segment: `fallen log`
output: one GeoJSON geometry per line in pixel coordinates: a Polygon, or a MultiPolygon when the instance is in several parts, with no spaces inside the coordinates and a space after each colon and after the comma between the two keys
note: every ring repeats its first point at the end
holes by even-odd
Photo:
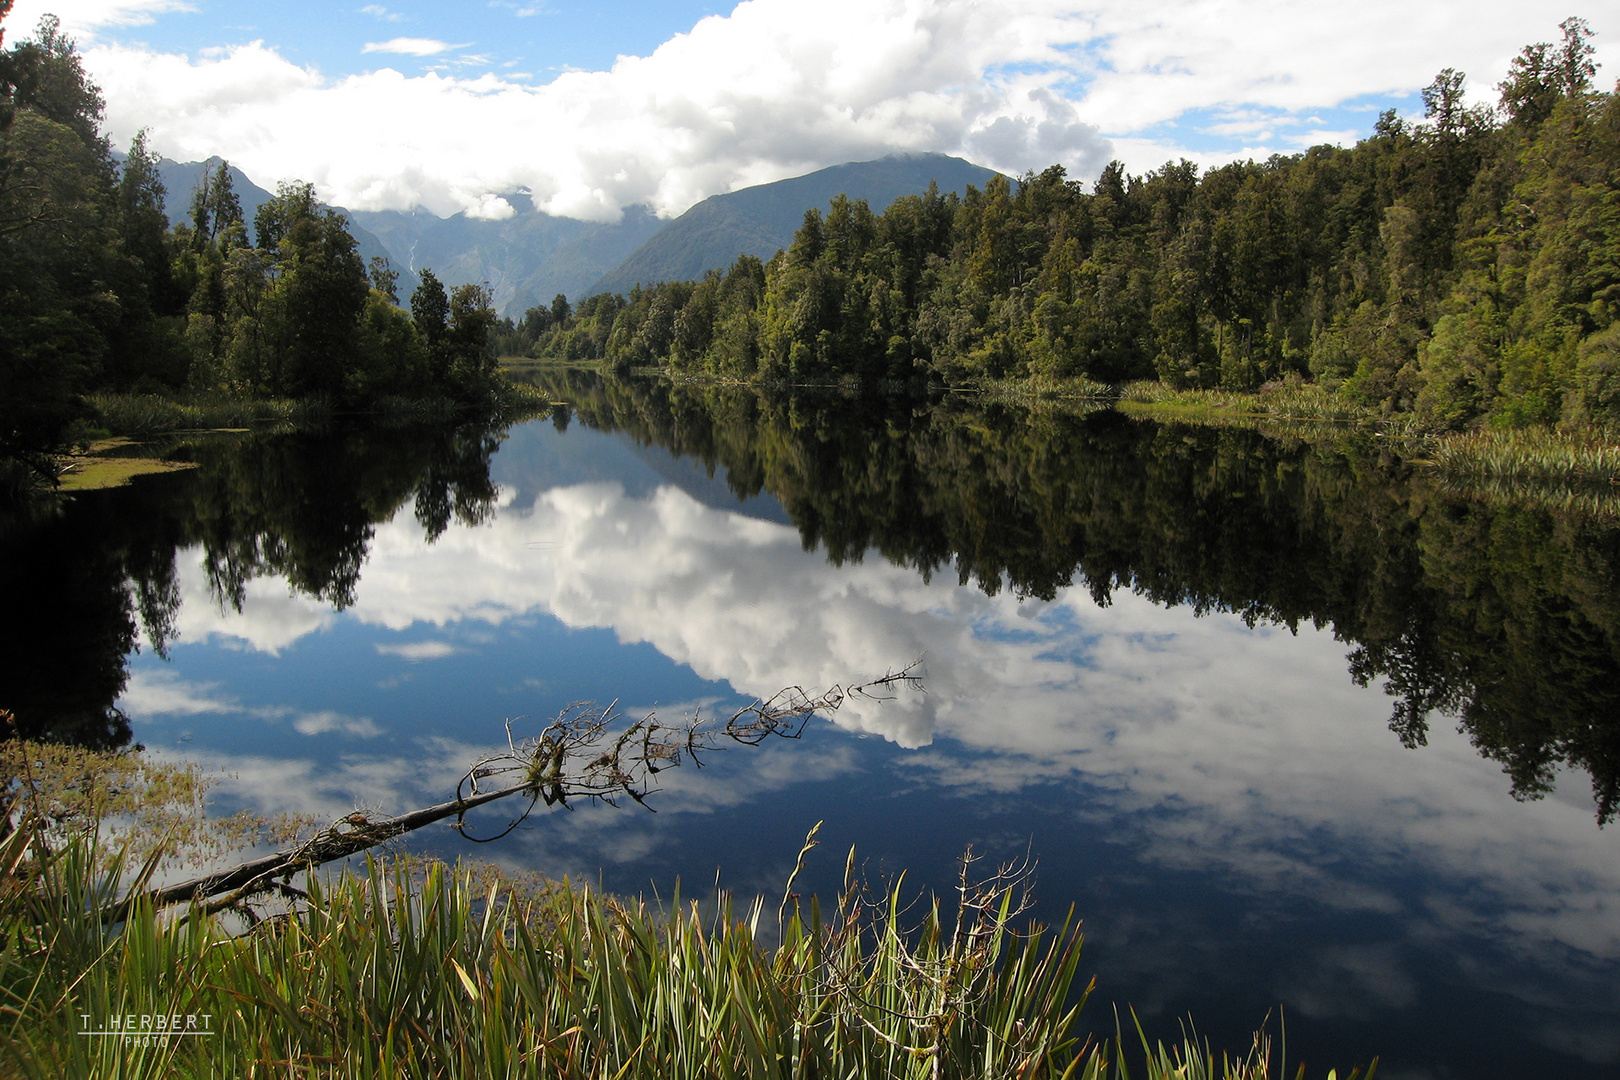
{"type": "Polygon", "coordinates": [[[102,909],[105,922],[122,921],[137,902],[162,907],[194,902],[209,912],[241,904],[256,894],[279,889],[290,891],[292,875],[352,856],[431,824],[454,817],[457,830],[479,843],[501,838],[528,818],[538,803],[567,806],[581,798],[616,805],[621,794],[645,806],[653,775],[688,760],[701,768],[700,754],[727,741],[751,747],[770,737],[799,738],[812,715],[833,713],[851,696],[884,701],[896,684],[921,690],[920,659],[879,679],[848,688],[837,686],[813,696],[794,686],[737,711],[722,724],[710,725],[697,716],[680,725],[664,725],[651,715],[619,729],[613,704],[604,709],[576,704],[563,712],[534,739],[516,743],[507,722],[508,750],[479,758],[461,778],[455,799],[375,821],[358,810],[328,825],[311,838],[290,848],[172,885],[137,892],[102,909]],[[528,795],[528,805],[494,836],[476,837],[468,834],[467,812],[516,795],[528,795]],[[484,780],[517,776],[519,781],[483,791],[484,780]]]}

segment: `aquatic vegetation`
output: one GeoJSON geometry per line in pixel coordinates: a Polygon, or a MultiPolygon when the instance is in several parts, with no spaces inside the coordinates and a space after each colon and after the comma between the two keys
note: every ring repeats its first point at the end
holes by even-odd
{"type": "Polygon", "coordinates": [[[1593,438],[1588,432],[1577,436],[1543,428],[1513,429],[1492,428],[1438,440],[1431,458],[1436,468],[1448,476],[1475,482],[1553,483],[1609,487],[1620,485],[1620,440],[1593,438]]]}
{"type": "MultiPolygon", "coordinates": [[[[1081,1042],[1074,1026],[1090,988],[1078,985],[1079,926],[1020,928],[1028,867],[1006,867],[977,880],[966,858],[953,918],[934,899],[912,920],[902,880],[875,892],[859,878],[851,851],[843,890],[827,911],[787,890],[774,912],[761,897],[741,908],[723,892],[704,905],[674,897],[665,907],[561,883],[543,889],[478,888],[468,868],[379,861],[326,882],[310,876],[293,908],[234,933],[225,918],[199,913],[168,919],[141,903],[113,926],[99,914],[130,876],[138,885],[151,871],[116,858],[99,867],[91,840],[49,847],[30,818],[0,844],[0,1032],[8,1066],[24,1076],[651,1077],[1126,1077],[1123,1039],[1081,1042]]],[[[1190,1038],[1174,1048],[1151,1044],[1137,1028],[1148,1076],[1276,1077],[1269,1038],[1259,1034],[1246,1057],[1231,1060],[1190,1038]]],[[[811,832],[793,877],[815,843],[811,832]]]]}
{"type": "Polygon", "coordinates": [[[269,423],[305,421],[322,411],[320,404],[300,403],[285,399],[255,399],[227,396],[199,397],[186,402],[155,394],[131,394],[97,393],[88,398],[100,422],[108,431],[128,435],[145,435],[171,431],[247,427],[269,423]]]}
{"type": "Polygon", "coordinates": [[[1120,387],[1118,400],[1125,412],[1134,411],[1133,407],[1149,407],[1153,414],[1176,420],[1206,416],[1259,417],[1278,419],[1343,422],[1383,422],[1388,419],[1378,410],[1350,401],[1319,383],[1305,383],[1297,381],[1270,382],[1254,393],[1219,389],[1176,389],[1162,382],[1140,381],[1127,383],[1120,387]]]}

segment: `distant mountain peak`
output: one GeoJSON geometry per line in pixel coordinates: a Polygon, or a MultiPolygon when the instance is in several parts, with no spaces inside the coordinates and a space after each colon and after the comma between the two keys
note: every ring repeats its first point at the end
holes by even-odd
{"type": "Polygon", "coordinates": [[[634,285],[697,278],[709,269],[729,267],[741,253],[767,259],[789,245],[807,209],[824,206],[839,193],[864,200],[879,213],[900,196],[924,193],[932,180],[942,191],[962,192],[970,184],[981,186],[997,173],[961,159],[938,153],[897,152],[871,161],[835,165],[799,176],[709,197],[664,226],[619,265],[589,288],[585,295],[603,292],[628,292],[634,285]]]}

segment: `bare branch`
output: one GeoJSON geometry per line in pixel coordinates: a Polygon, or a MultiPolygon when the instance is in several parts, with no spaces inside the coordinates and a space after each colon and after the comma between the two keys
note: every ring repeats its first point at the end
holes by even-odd
{"type": "Polygon", "coordinates": [[[754,747],[770,737],[798,739],[812,716],[832,713],[852,697],[887,701],[899,687],[921,690],[920,659],[878,679],[847,688],[839,685],[815,695],[795,686],[741,708],[720,724],[696,716],[681,725],[664,725],[652,714],[622,726],[615,701],[603,709],[580,702],[567,708],[532,739],[517,741],[507,720],[507,750],[479,757],[459,780],[455,800],[375,821],[359,810],[337,820],[302,844],[234,867],[128,898],[103,910],[104,920],[121,920],[139,898],[158,907],[196,901],[212,911],[239,905],[259,893],[281,888],[295,873],[345,858],[435,822],[454,818],[453,827],[468,839],[486,843],[507,835],[524,822],[539,804],[568,806],[583,799],[616,805],[622,796],[646,807],[655,774],[688,760],[701,767],[700,754],[731,743],[754,747]],[[470,833],[467,812],[514,795],[525,803],[499,832],[483,837],[470,833]]]}

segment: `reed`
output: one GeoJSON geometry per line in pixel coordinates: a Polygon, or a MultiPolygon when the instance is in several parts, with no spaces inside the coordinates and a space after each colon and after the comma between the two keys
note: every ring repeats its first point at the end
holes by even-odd
{"type": "Polygon", "coordinates": [[[1252,417],[1340,423],[1354,422],[1406,426],[1405,422],[1349,401],[1320,384],[1286,381],[1269,383],[1252,393],[1213,389],[1176,389],[1157,381],[1139,381],[1123,384],[1119,389],[1119,402],[1128,412],[1134,408],[1152,412],[1203,417],[1228,416],[1238,418],[1252,417]]]}
{"type": "MultiPolygon", "coordinates": [[[[48,848],[25,820],[0,846],[0,1070],[25,1076],[170,1077],[719,1078],[746,1077],[1072,1077],[1081,1080],[1125,1080],[1124,1040],[1080,1043],[1073,1028],[1087,991],[1078,987],[1079,927],[1018,927],[1023,876],[1015,871],[964,884],[951,915],[932,902],[910,923],[901,882],[874,894],[855,878],[852,852],[843,892],[825,918],[818,903],[788,896],[773,914],[758,900],[741,910],[723,893],[704,906],[676,899],[661,907],[564,884],[532,889],[477,885],[472,871],[433,863],[413,874],[407,861],[375,862],[326,882],[312,876],[296,908],[235,933],[225,919],[198,912],[171,919],[138,904],[121,924],[108,925],[98,914],[120,889],[149,875],[153,864],[96,859],[91,839],[48,848]],[[156,1032],[157,1016],[181,1018],[175,1034],[156,1032]],[[134,1037],[82,1034],[109,1030],[115,1017],[134,1037]]],[[[1240,1060],[1216,1055],[1192,1038],[1171,1049],[1150,1045],[1138,1028],[1148,1078],[1190,1076],[1261,1080],[1275,1076],[1268,1041],[1240,1060]]]]}
{"type": "Polygon", "coordinates": [[[1485,429],[1440,439],[1430,457],[1435,467],[1446,476],[1473,482],[1574,485],[1599,488],[1620,487],[1620,444],[1611,438],[1594,438],[1589,432],[1580,436],[1546,428],[1521,429],[1485,429]]]}
{"type": "Polygon", "coordinates": [[[1065,400],[1074,399],[1101,404],[1113,400],[1117,392],[1115,387],[1081,376],[1056,377],[1052,376],[1031,376],[1014,379],[986,379],[976,385],[979,395],[987,400],[1019,403],[1034,400],[1065,400]]]}
{"type": "Polygon", "coordinates": [[[122,394],[102,393],[89,396],[90,403],[96,411],[100,425],[116,435],[148,435],[174,431],[249,427],[270,423],[307,423],[329,412],[329,406],[276,399],[272,400],[209,396],[180,401],[150,394],[122,394]]]}

